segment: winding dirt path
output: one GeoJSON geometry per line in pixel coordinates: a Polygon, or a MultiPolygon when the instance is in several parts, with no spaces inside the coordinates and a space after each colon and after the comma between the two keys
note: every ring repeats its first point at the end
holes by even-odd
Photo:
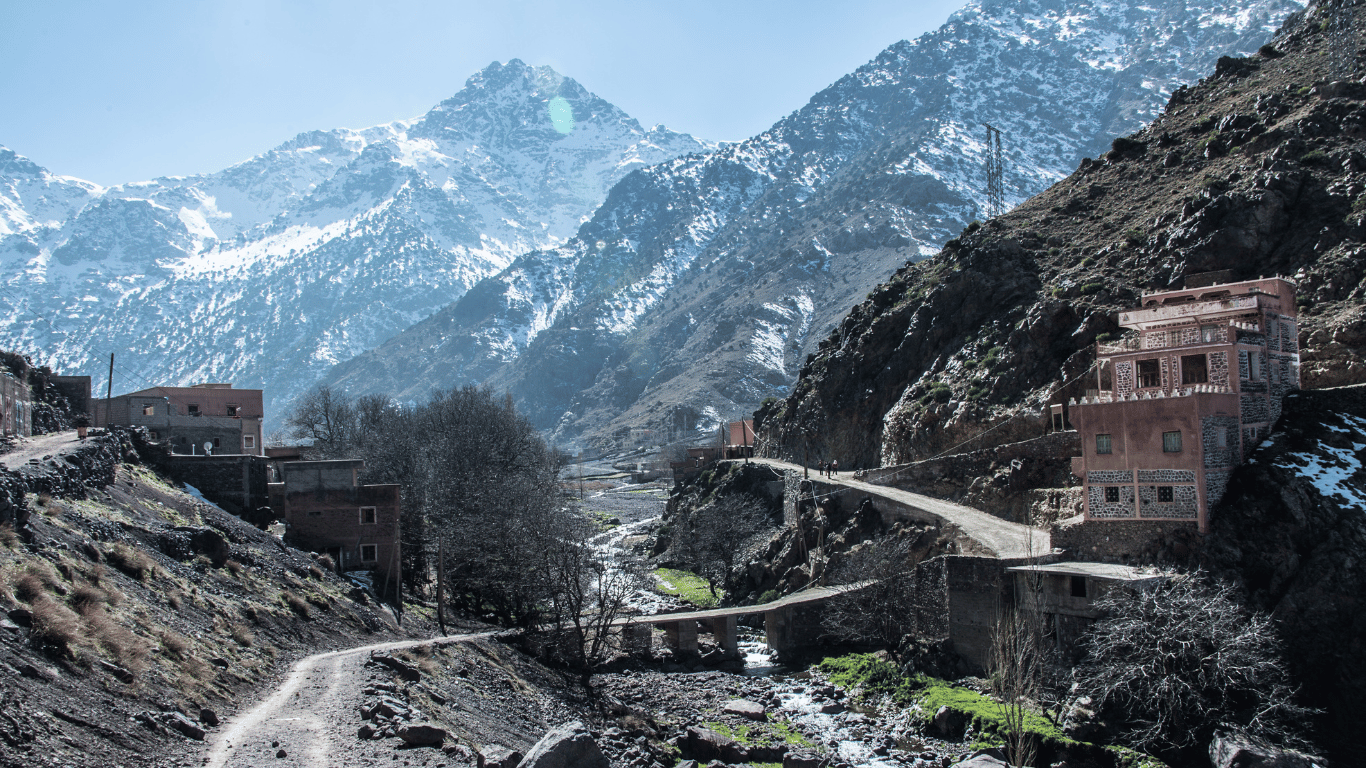
{"type": "Polygon", "coordinates": [[[276,768],[327,768],[358,765],[393,765],[395,752],[393,740],[361,741],[354,734],[361,722],[356,709],[363,699],[362,690],[372,679],[387,679],[364,666],[371,652],[396,650],[428,644],[442,645],[491,637],[494,631],[443,636],[434,639],[380,643],[308,656],[297,662],[273,693],[253,709],[238,714],[213,736],[204,760],[206,768],[256,768],[267,765],[276,768]],[[285,757],[276,756],[284,749],[285,757]]]}

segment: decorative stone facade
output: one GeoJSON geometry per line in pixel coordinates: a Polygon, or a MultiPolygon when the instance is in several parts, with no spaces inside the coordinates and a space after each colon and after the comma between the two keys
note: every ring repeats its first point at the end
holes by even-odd
{"type": "Polygon", "coordinates": [[[1108,486],[1092,485],[1087,489],[1089,513],[1090,517],[1105,518],[1131,518],[1135,516],[1134,493],[1135,489],[1133,485],[1108,486]],[[1118,501],[1107,501],[1106,492],[1111,488],[1117,488],[1118,501]]]}
{"type": "Polygon", "coordinates": [[[1069,419],[1080,433],[1083,451],[1073,470],[1083,479],[1086,520],[1142,519],[1196,521],[1203,531],[1212,505],[1222,498],[1230,470],[1240,462],[1259,436],[1266,434],[1279,416],[1281,397],[1299,387],[1299,363],[1293,282],[1278,278],[1227,284],[1197,284],[1187,289],[1144,295],[1141,308],[1120,313],[1119,325],[1138,333],[1138,344],[1134,340],[1096,348],[1102,371],[1113,371],[1110,390],[1069,403],[1069,419]]]}

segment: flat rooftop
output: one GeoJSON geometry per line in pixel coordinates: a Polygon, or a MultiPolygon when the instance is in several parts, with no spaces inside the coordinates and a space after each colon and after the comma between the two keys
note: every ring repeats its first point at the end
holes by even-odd
{"type": "Polygon", "coordinates": [[[1006,568],[1010,572],[1029,572],[1068,576],[1080,576],[1111,581],[1126,581],[1130,582],[1152,580],[1163,578],[1162,572],[1152,567],[1140,567],[1103,563],[1077,561],[1032,565],[1017,566],[1006,568]]]}

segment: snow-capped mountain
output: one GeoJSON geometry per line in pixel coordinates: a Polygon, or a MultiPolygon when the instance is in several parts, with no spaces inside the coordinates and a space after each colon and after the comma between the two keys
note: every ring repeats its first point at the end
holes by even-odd
{"type": "Polygon", "coordinates": [[[625,176],[575,238],[560,246],[526,253],[453,304],[374,350],[338,366],[326,379],[353,392],[384,391],[406,399],[452,383],[487,382],[510,391],[535,422],[564,438],[624,435],[633,427],[689,430],[750,411],[765,397],[785,394],[802,360],[865,293],[904,262],[929,256],[985,208],[984,122],[1005,132],[1007,201],[1014,205],[1067,175],[1083,156],[1103,153],[1114,136],[1132,132],[1157,115],[1175,88],[1211,72],[1218,56],[1253,53],[1299,5],[1295,0],[1164,0],[1140,4],[1133,1],[975,0],[933,33],[895,44],[759,136],[706,154],[675,158],[625,176]]]}
{"type": "Polygon", "coordinates": [[[128,184],[106,189],[50,172],[0,147],[0,321],[7,331],[4,345],[35,352],[53,367],[103,377],[99,361],[117,353],[116,389],[211,380],[263,387],[272,403],[287,402],[330,366],[378,344],[461,296],[467,289],[533,249],[552,247],[568,240],[619,180],[633,170],[717,146],[661,127],[646,130],[622,111],[552,70],[512,60],[475,73],[460,92],[417,119],[363,129],[306,132],[259,156],[217,173],[128,184]]]}

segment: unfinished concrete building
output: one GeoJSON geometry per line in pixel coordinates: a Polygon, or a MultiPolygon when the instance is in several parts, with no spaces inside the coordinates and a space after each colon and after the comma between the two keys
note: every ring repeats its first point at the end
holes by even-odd
{"type": "Polygon", "coordinates": [[[174,454],[235,454],[262,455],[262,437],[263,395],[261,389],[235,389],[231,383],[206,383],[187,387],[154,387],[96,402],[95,424],[100,427],[110,424],[146,427],[154,440],[167,442],[174,454]]]}

